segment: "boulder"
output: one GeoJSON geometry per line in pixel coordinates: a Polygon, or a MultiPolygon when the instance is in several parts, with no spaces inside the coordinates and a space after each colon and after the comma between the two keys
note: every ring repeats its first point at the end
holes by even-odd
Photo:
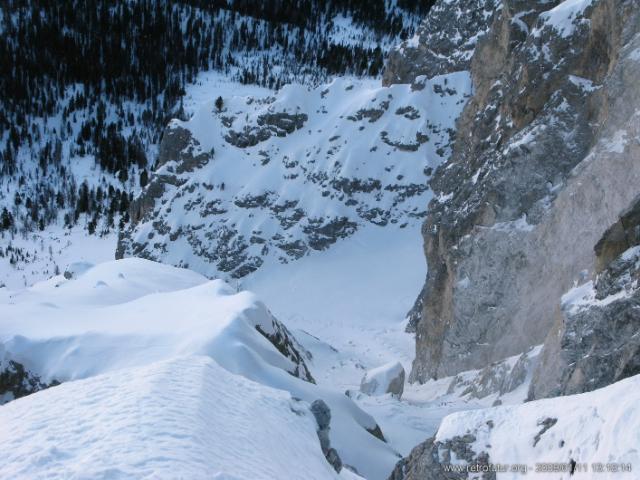
{"type": "Polygon", "coordinates": [[[366,372],[361,382],[360,391],[365,394],[372,396],[383,395],[389,393],[399,398],[401,397],[404,389],[405,376],[405,372],[404,368],[400,362],[392,362],[370,370],[366,372]]]}

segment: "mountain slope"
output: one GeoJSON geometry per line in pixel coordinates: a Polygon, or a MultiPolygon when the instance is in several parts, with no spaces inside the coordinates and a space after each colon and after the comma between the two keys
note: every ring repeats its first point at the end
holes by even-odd
{"type": "Polygon", "coordinates": [[[465,71],[433,78],[414,90],[406,85],[379,88],[368,82],[341,80],[310,90],[301,86],[285,86],[275,97],[227,97],[220,112],[211,100],[188,122],[173,121],[164,134],[158,166],[147,189],[132,204],[132,225],[119,237],[118,256],[136,255],[176,265],[185,265],[210,276],[221,274],[238,279],[269,263],[294,261],[312,251],[322,251],[369,223],[379,226],[416,224],[424,215],[424,206],[430,196],[424,182],[451,148],[454,123],[471,90],[465,71]]]}

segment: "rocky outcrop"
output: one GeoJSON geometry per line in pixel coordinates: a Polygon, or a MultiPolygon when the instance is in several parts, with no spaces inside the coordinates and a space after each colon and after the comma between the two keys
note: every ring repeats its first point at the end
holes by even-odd
{"type": "Polygon", "coordinates": [[[269,113],[258,116],[256,125],[246,125],[241,132],[230,130],[226,133],[225,140],[230,144],[240,148],[244,148],[254,146],[269,139],[273,136],[283,137],[303,127],[308,118],[305,113],[290,114],[286,112],[280,112],[278,113],[269,113]]]}
{"type": "MultiPolygon", "coordinates": [[[[423,229],[429,272],[422,299],[423,307],[416,334],[416,355],[410,380],[423,381],[483,367],[543,342],[556,319],[556,308],[563,293],[575,283],[591,279],[598,266],[591,252],[606,230],[637,194],[640,177],[640,89],[639,34],[640,6],[637,0],[600,0],[576,2],[517,0],[505,0],[494,16],[489,30],[479,41],[470,60],[474,93],[458,122],[457,140],[451,158],[435,172],[430,184],[435,193],[423,229]]],[[[465,1],[443,3],[464,10],[465,1]]],[[[611,240],[602,250],[617,252],[611,240]]]]}
{"type": "Polygon", "coordinates": [[[400,362],[391,362],[366,372],[361,381],[360,391],[368,396],[390,394],[400,399],[404,390],[405,374],[404,368],[400,362]]]}
{"type": "Polygon", "coordinates": [[[640,374],[640,256],[640,201],[636,201],[605,234],[596,245],[596,265],[608,263],[595,280],[570,290],[563,298],[563,303],[557,314],[557,320],[545,343],[541,364],[535,373],[529,394],[531,400],[540,398],[581,393],[604,387],[627,377],[640,374]],[[618,256],[610,260],[617,251],[618,256]]]}
{"type": "Polygon", "coordinates": [[[501,402],[499,397],[512,392],[530,380],[532,372],[537,363],[541,347],[536,347],[525,353],[489,365],[478,371],[464,372],[454,376],[448,387],[447,394],[455,393],[461,397],[467,397],[475,399],[481,399],[491,395],[497,395],[496,401],[501,402]]]}
{"type": "Polygon", "coordinates": [[[414,83],[414,88],[424,88],[417,77],[424,76],[430,77],[469,69],[471,57],[479,39],[488,31],[493,16],[500,2],[499,0],[467,0],[461,1],[437,2],[430,10],[427,17],[413,38],[403,42],[400,46],[390,52],[386,62],[382,80],[384,86],[399,83],[414,83]]]}
{"type": "Polygon", "coordinates": [[[408,456],[399,461],[388,480],[444,480],[467,479],[470,473],[476,473],[482,476],[476,477],[483,480],[495,480],[496,472],[487,471],[483,474],[484,469],[489,470],[489,456],[484,452],[477,453],[473,449],[473,444],[476,440],[475,436],[471,434],[453,437],[444,441],[438,441],[433,437],[415,447],[408,456]],[[453,465],[461,465],[462,469],[458,471],[453,465]]]}
{"type": "MultiPolygon", "coordinates": [[[[171,122],[164,132],[160,145],[156,169],[143,193],[134,199],[131,203],[129,212],[131,220],[134,224],[152,218],[154,208],[168,187],[178,187],[185,184],[184,176],[204,166],[212,159],[214,154],[213,150],[204,151],[197,139],[194,138],[190,131],[182,127],[175,122],[171,122]]],[[[129,244],[127,239],[121,232],[116,252],[116,259],[123,258],[127,249],[142,252],[141,246],[136,242],[129,244]]]]}
{"type": "Polygon", "coordinates": [[[10,357],[1,344],[0,346],[0,405],[13,400],[59,384],[55,379],[49,383],[42,381],[40,376],[31,371],[23,364],[10,357]]]}
{"type": "Polygon", "coordinates": [[[610,265],[611,262],[621,254],[631,248],[640,244],[640,197],[635,199],[631,206],[621,214],[619,219],[605,232],[603,236],[594,247],[596,258],[596,271],[599,273],[610,265]]]}
{"type": "Polygon", "coordinates": [[[342,468],[342,461],[339,455],[335,449],[331,447],[329,435],[330,431],[331,411],[327,404],[322,400],[318,399],[312,403],[310,409],[316,420],[318,427],[317,432],[322,451],[329,464],[333,467],[335,471],[339,473],[342,468]]]}
{"type": "Polygon", "coordinates": [[[288,373],[311,383],[316,383],[304,359],[311,360],[311,353],[304,349],[286,327],[285,325],[272,316],[270,317],[271,324],[268,329],[263,325],[256,325],[256,330],[274,345],[281,354],[293,362],[295,368],[288,373]]]}

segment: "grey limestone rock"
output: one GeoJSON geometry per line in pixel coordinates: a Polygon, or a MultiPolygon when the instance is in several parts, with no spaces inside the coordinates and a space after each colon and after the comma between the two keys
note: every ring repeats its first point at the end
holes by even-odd
{"type": "Polygon", "coordinates": [[[329,464],[339,473],[342,468],[342,461],[335,449],[331,447],[329,436],[331,417],[331,411],[327,404],[322,400],[318,399],[313,402],[310,409],[315,418],[318,425],[317,433],[320,441],[321,448],[329,464]]]}
{"type": "Polygon", "coordinates": [[[606,232],[595,248],[596,263],[603,265],[617,251],[627,248],[607,263],[594,281],[575,288],[564,297],[565,301],[558,310],[556,323],[550,332],[545,343],[541,363],[536,371],[529,392],[529,399],[534,399],[587,392],[640,373],[640,253],[640,239],[637,235],[640,225],[640,201],[636,200],[606,232]]]}
{"type": "MultiPolygon", "coordinates": [[[[466,465],[480,472],[490,464],[488,455],[484,452],[475,452],[472,447],[477,438],[471,434],[462,436],[458,436],[442,441],[437,441],[433,438],[428,439],[414,448],[407,457],[399,461],[389,477],[389,480],[456,480],[469,478],[469,473],[466,469],[466,465]],[[449,468],[455,462],[459,465],[461,460],[465,462],[463,471],[457,471],[449,468]]],[[[477,478],[484,480],[495,480],[496,472],[487,471],[480,474],[477,478]]]]}
{"type": "Polygon", "coordinates": [[[467,396],[478,399],[496,394],[500,396],[511,392],[525,383],[527,377],[532,371],[537,363],[540,347],[521,354],[516,360],[514,357],[488,365],[476,373],[466,372],[454,376],[449,385],[447,392],[449,394],[456,392],[461,396],[467,396]]]}
{"type": "Polygon", "coordinates": [[[505,0],[472,54],[471,71],[475,91],[458,122],[457,138],[452,155],[435,173],[430,183],[434,194],[423,229],[429,271],[422,297],[422,312],[416,330],[416,355],[410,380],[424,381],[483,367],[543,342],[556,320],[556,307],[562,294],[584,275],[593,276],[596,269],[592,248],[635,197],[640,176],[640,144],[632,139],[640,136],[640,64],[633,54],[640,44],[640,6],[637,0],[597,0],[569,19],[570,29],[561,31],[548,21],[547,12],[560,2],[505,0]]]}
{"type": "Polygon", "coordinates": [[[295,368],[288,373],[311,383],[316,383],[305,361],[311,359],[311,354],[301,346],[285,325],[272,316],[270,328],[263,328],[259,325],[256,326],[256,330],[274,345],[281,354],[293,362],[295,368]]]}
{"type": "Polygon", "coordinates": [[[12,400],[16,399],[59,384],[55,379],[48,383],[42,380],[40,376],[27,368],[24,364],[19,362],[12,358],[4,351],[4,347],[0,344],[0,405],[12,400]]]}
{"type": "Polygon", "coordinates": [[[256,125],[248,125],[241,131],[229,130],[225,136],[225,140],[230,144],[237,147],[242,148],[250,147],[267,140],[273,136],[278,136],[283,137],[303,127],[308,118],[307,114],[301,113],[292,114],[285,112],[263,114],[257,118],[256,125]]]}
{"type": "MultiPolygon", "coordinates": [[[[424,75],[428,78],[457,71],[468,70],[473,52],[479,39],[489,30],[492,18],[500,4],[499,0],[464,0],[460,1],[438,1],[430,10],[425,20],[419,29],[416,38],[405,41],[389,54],[383,74],[383,85],[389,85],[399,83],[415,83],[417,77],[424,75]]],[[[419,82],[414,87],[420,88],[419,82]]]]}

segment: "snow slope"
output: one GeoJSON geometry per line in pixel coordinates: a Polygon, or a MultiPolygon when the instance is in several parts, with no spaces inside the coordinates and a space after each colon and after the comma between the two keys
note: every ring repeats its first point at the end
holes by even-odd
{"type": "Polygon", "coordinates": [[[287,393],[263,386],[226,371],[208,356],[189,356],[113,372],[61,385],[12,402],[0,408],[0,478],[20,479],[62,478],[123,479],[137,478],[242,480],[303,479],[330,479],[339,477],[323,457],[316,431],[316,422],[305,403],[293,400],[287,393]]]}
{"type": "Polygon", "coordinates": [[[9,356],[48,383],[54,380],[65,382],[138,367],[183,356],[206,356],[213,359],[227,371],[270,387],[289,392],[294,397],[311,402],[321,397],[332,410],[331,446],[337,450],[345,464],[352,465],[369,479],[384,479],[399,457],[391,447],[368,432],[377,429],[376,421],[339,390],[305,381],[307,353],[257,298],[249,292],[236,292],[220,280],[210,281],[196,273],[140,259],[126,259],[104,263],[86,270],[75,268],[76,274],[70,280],[61,275],[18,292],[0,291],[0,342],[9,356]],[[277,347],[258,332],[258,328],[267,335],[274,335],[280,343],[277,347]]]}
{"type": "MultiPolygon", "coordinates": [[[[287,85],[273,95],[261,94],[224,97],[222,111],[215,106],[215,91],[188,122],[172,120],[161,147],[159,165],[133,211],[137,222],[125,231],[119,242],[118,256],[139,256],[179,266],[186,266],[211,277],[242,278],[263,267],[289,262],[316,251],[323,251],[366,226],[406,226],[419,224],[431,195],[425,183],[432,171],[450,153],[455,123],[471,91],[470,75],[463,71],[426,79],[422,89],[413,91],[410,85],[379,86],[377,82],[342,78],[314,89],[299,85],[287,85]],[[190,138],[183,144],[175,139],[186,135],[190,138]]],[[[206,98],[201,91],[194,98],[206,98]]]]}
{"type": "MultiPolygon", "coordinates": [[[[562,464],[553,475],[554,479],[563,480],[574,478],[569,471],[571,460],[576,461],[575,474],[578,478],[601,479],[638,478],[637,468],[640,464],[640,412],[637,407],[640,400],[640,376],[635,376],[595,391],[583,394],[535,401],[520,405],[462,412],[447,416],[443,421],[435,438],[440,442],[470,433],[476,437],[470,447],[475,452],[488,452],[490,463],[501,464],[524,465],[529,473],[535,472],[537,464],[562,464]]],[[[522,472],[498,472],[497,479],[522,478],[522,472]]],[[[548,471],[538,471],[535,477],[546,478],[550,476],[548,471]]],[[[465,464],[460,459],[457,464],[465,464]]]]}

